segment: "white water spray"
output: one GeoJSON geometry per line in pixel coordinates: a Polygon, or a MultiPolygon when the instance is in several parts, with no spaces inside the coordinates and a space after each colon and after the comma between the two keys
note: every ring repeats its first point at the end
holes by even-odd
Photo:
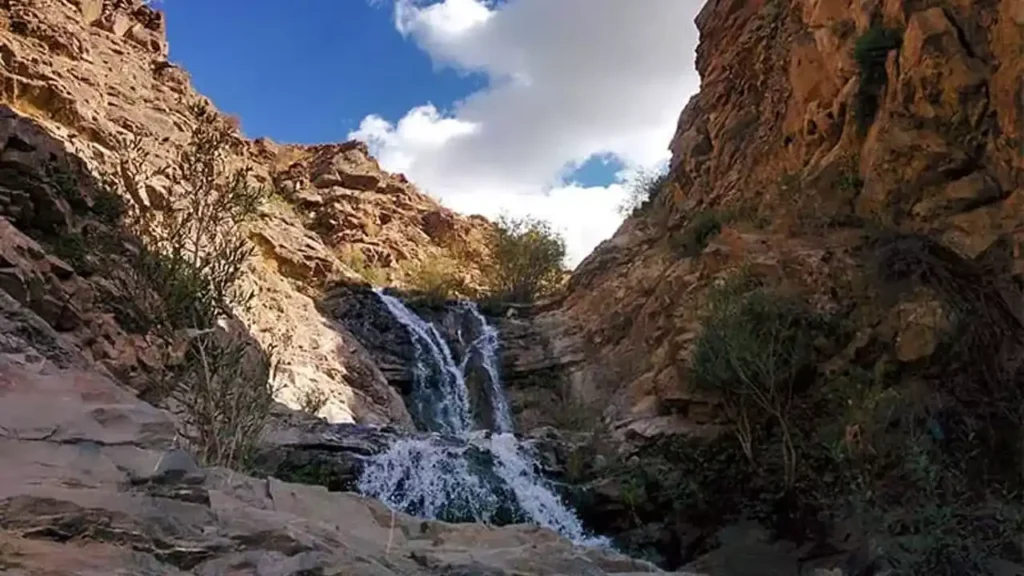
{"type": "Polygon", "coordinates": [[[371,457],[358,482],[359,492],[381,500],[393,508],[424,518],[491,523],[528,522],[549,528],[580,544],[607,545],[607,540],[589,537],[578,518],[538,472],[533,457],[513,434],[513,420],[500,379],[498,357],[500,342],[497,330],[488,324],[473,302],[459,304],[478,323],[480,335],[467,347],[464,360],[456,366],[448,345],[435,327],[415,314],[396,298],[377,292],[394,318],[408,329],[414,345],[414,401],[430,405],[420,406],[421,416],[430,413],[435,420],[427,425],[432,429],[455,437],[431,436],[399,439],[384,453],[371,457]],[[466,366],[475,351],[487,375],[495,433],[474,432],[465,378],[466,366]]]}
{"type": "Polygon", "coordinates": [[[398,299],[378,291],[378,295],[394,318],[409,331],[414,348],[415,358],[414,375],[417,401],[432,405],[424,408],[432,408],[434,429],[456,435],[467,433],[472,424],[467,390],[463,372],[454,362],[449,347],[435,327],[411,311],[398,299]],[[432,367],[437,371],[437,390],[432,389],[428,383],[432,367]]]}
{"type": "Polygon", "coordinates": [[[488,375],[489,394],[493,415],[494,431],[500,433],[510,433],[514,431],[513,420],[501,382],[498,361],[498,353],[500,346],[500,339],[497,329],[490,325],[483,316],[474,302],[466,301],[460,305],[468,311],[480,327],[481,335],[470,345],[462,364],[461,369],[465,374],[465,369],[474,349],[480,353],[481,363],[488,375]]]}

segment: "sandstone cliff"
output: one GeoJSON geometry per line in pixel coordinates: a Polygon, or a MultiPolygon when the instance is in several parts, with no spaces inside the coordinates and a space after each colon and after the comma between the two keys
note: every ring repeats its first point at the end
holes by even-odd
{"type": "Polygon", "coordinates": [[[1021,202],[1024,197],[1024,6],[1020,1],[709,0],[698,17],[701,90],[683,109],[675,136],[668,182],[575,270],[565,297],[503,320],[506,372],[514,409],[527,425],[576,423],[567,413],[581,412],[585,430],[609,430],[627,461],[618,467],[594,464],[596,447],[556,454],[561,471],[591,491],[577,503],[584,516],[636,553],[648,553],[667,566],[685,564],[718,547],[694,566],[715,573],[805,573],[820,565],[849,574],[1019,573],[1019,566],[998,564],[993,555],[1020,560],[1020,476],[1023,336],[1021,202]],[[793,381],[781,404],[788,411],[753,432],[757,440],[744,458],[736,402],[697,384],[694,354],[706,330],[711,297],[729,278],[745,278],[795,300],[831,324],[807,344],[814,362],[793,381]],[[974,523],[988,513],[973,506],[984,500],[1007,513],[991,532],[974,523]],[[787,473],[778,449],[794,437],[797,470],[787,473]],[[730,519],[755,518],[770,529],[742,525],[719,531],[730,519]],[[850,517],[850,502],[871,503],[874,512],[850,517]],[[897,524],[869,527],[872,513],[897,524]],[[938,485],[922,481],[920,465],[938,485]]]}
{"type": "MultiPolygon", "coordinates": [[[[155,168],[165,164],[188,137],[191,122],[185,105],[197,98],[186,72],[169,61],[162,14],[139,2],[41,0],[0,2],[0,103],[8,107],[0,120],[3,171],[9,176],[0,189],[5,258],[4,287],[57,326],[77,338],[92,357],[128,383],[147,366],[147,344],[140,336],[128,334],[92,303],[93,282],[74,265],[56,259],[26,235],[38,231],[80,232],[82,216],[60,198],[60,186],[47,170],[54,164],[73,166],[86,179],[110,172],[127,158],[139,174],[153,174],[131,198],[142,211],[158,207],[175,184],[155,175],[155,168]],[[38,280],[46,289],[28,288],[38,280]]],[[[247,233],[260,252],[250,263],[244,283],[257,294],[253,309],[244,315],[250,330],[264,346],[273,346],[281,362],[278,379],[281,400],[294,406],[309,390],[321,390],[329,399],[321,414],[333,421],[410,424],[400,396],[389,385],[355,339],[342,326],[320,314],[315,305],[323,288],[339,280],[357,281],[368,270],[399,284],[406,269],[456,247],[479,258],[484,219],[459,216],[417,190],[401,176],[384,173],[360,143],[299,146],[247,140],[239,134],[231,150],[233,164],[252,166],[252,178],[275,191],[247,233]]],[[[473,284],[477,271],[468,265],[465,280],[473,284]]]]}
{"type": "MultiPolygon", "coordinates": [[[[994,258],[1015,275],[1021,273],[1020,203],[1024,193],[1024,7],[1018,1],[966,2],[711,0],[696,20],[702,35],[696,63],[702,78],[701,91],[685,107],[670,147],[673,154],[669,182],[647,207],[632,217],[577,268],[564,301],[528,322],[511,322],[506,331],[548,341],[549,354],[531,343],[529,352],[510,354],[508,369],[517,374],[563,365],[580,394],[598,395],[612,402],[606,414],[615,426],[643,437],[706,430],[715,416],[687,377],[688,354],[699,329],[700,298],[711,284],[745,266],[792,287],[821,310],[847,310],[854,301],[863,305],[867,287],[860,285],[866,229],[877,228],[931,235],[969,260],[994,258]],[[855,59],[857,41],[873,28],[900,31],[900,43],[880,49],[881,86],[871,86],[855,59]],[[689,226],[707,214],[718,214],[722,231],[694,254],[684,246],[689,226]],[[868,127],[858,122],[860,108],[871,105],[872,90],[878,91],[868,127]]],[[[931,353],[910,320],[886,322],[876,315],[860,326],[910,360],[931,353]]]]}

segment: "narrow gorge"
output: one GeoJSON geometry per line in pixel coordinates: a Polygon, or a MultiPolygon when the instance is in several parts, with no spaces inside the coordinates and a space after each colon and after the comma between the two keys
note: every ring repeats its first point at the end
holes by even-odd
{"type": "Polygon", "coordinates": [[[1019,0],[707,0],[697,17],[700,91],[680,107],[668,171],[638,189],[638,203],[616,231],[570,272],[558,268],[550,290],[527,299],[492,290],[497,223],[451,211],[400,174],[386,173],[363,142],[305,145],[251,139],[193,88],[188,72],[170,60],[164,13],[142,0],[0,0],[0,573],[14,575],[584,575],[1021,576],[1024,572],[1024,4],[1019,0]]]}

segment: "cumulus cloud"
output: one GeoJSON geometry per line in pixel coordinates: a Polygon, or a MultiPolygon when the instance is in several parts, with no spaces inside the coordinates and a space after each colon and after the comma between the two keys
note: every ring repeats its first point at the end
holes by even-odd
{"type": "Polygon", "coordinates": [[[566,175],[593,156],[614,156],[631,170],[664,163],[678,114],[699,83],[692,66],[697,34],[692,22],[700,3],[681,0],[448,0],[430,3],[414,0],[395,0],[394,14],[397,31],[413,39],[438,65],[488,76],[487,87],[468,96],[448,111],[426,103],[395,122],[369,115],[350,136],[367,141],[386,169],[407,173],[410,179],[454,209],[494,216],[500,213],[529,214],[547,219],[566,233],[573,265],[599,242],[612,234],[621,220],[615,210],[625,193],[620,181],[604,187],[584,187],[565,181],[566,175]]]}

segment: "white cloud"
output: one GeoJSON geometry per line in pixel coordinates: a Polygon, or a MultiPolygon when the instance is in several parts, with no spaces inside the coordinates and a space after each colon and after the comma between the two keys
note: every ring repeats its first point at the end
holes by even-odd
{"type": "Polygon", "coordinates": [[[679,112],[699,83],[692,66],[697,34],[692,22],[701,3],[684,0],[494,0],[445,0],[428,4],[415,0],[395,0],[395,25],[399,32],[412,38],[437,64],[487,75],[489,87],[468,96],[451,111],[441,111],[428,104],[413,109],[394,125],[377,116],[368,116],[351,136],[368,142],[386,169],[401,172],[454,209],[494,216],[502,212],[535,215],[549,220],[568,235],[571,264],[576,263],[598,243],[612,234],[621,220],[615,210],[625,193],[617,182],[602,188],[584,188],[562,180],[566,173],[595,155],[613,155],[629,167],[651,166],[664,161],[679,112]]]}

